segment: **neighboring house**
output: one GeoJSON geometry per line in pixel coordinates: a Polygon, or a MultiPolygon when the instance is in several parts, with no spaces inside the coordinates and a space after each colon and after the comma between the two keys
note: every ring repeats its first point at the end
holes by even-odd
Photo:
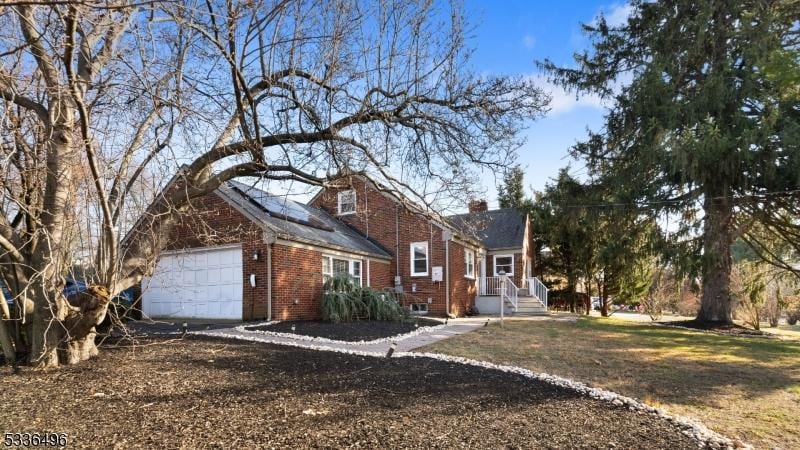
{"type": "Polygon", "coordinates": [[[320,192],[305,205],[233,180],[193,204],[192,215],[186,215],[169,240],[169,246],[160,257],[153,276],[142,281],[142,310],[147,316],[158,317],[252,320],[259,319],[316,319],[324,280],[334,274],[347,273],[359,284],[381,290],[403,291],[404,304],[412,313],[461,316],[478,308],[487,314],[500,309],[500,270],[509,275],[507,310],[523,311],[527,285],[537,282],[531,275],[533,244],[530,220],[511,209],[487,211],[486,202],[470,202],[470,213],[436,221],[411,211],[406,200],[382,191],[364,177],[352,176],[320,192]]]}

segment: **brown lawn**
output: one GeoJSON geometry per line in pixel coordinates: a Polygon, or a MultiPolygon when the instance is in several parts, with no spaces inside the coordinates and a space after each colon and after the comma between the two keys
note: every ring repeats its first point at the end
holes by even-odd
{"type": "Polygon", "coordinates": [[[419,351],[431,351],[506,364],[516,365],[577,380],[643,400],[650,405],[662,407],[675,414],[698,418],[710,428],[724,435],[766,448],[800,448],[800,340],[794,331],[784,327],[781,339],[732,337],[630,322],[612,318],[582,317],[575,322],[550,320],[540,321],[507,320],[503,329],[497,324],[435,344],[419,351]]]}

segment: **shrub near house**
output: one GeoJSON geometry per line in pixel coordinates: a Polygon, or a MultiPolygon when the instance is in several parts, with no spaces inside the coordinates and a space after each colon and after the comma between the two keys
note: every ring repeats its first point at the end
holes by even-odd
{"type": "Polygon", "coordinates": [[[320,304],[321,315],[323,320],[336,323],[357,320],[400,321],[408,317],[408,312],[401,305],[399,294],[378,291],[374,289],[357,285],[349,275],[336,275],[325,281],[320,304]]]}

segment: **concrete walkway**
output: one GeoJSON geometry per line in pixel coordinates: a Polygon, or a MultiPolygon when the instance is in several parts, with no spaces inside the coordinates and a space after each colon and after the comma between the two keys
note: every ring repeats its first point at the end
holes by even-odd
{"type": "Polygon", "coordinates": [[[221,328],[191,332],[189,333],[215,337],[230,338],[239,338],[244,340],[268,343],[321,349],[340,350],[374,353],[387,353],[393,342],[397,344],[396,352],[406,352],[461,334],[469,332],[484,326],[486,319],[453,319],[444,327],[393,341],[385,341],[372,344],[366,343],[352,343],[341,341],[336,342],[295,339],[290,337],[270,335],[262,332],[242,330],[234,327],[228,328],[221,328]]]}

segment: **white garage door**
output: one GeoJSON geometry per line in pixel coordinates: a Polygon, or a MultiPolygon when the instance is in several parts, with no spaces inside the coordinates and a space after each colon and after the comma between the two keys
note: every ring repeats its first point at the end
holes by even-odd
{"type": "Polygon", "coordinates": [[[143,297],[143,312],[151,317],[197,318],[210,319],[242,319],[242,247],[237,247],[214,248],[162,255],[158,263],[152,278],[147,278],[142,281],[143,297]]]}

